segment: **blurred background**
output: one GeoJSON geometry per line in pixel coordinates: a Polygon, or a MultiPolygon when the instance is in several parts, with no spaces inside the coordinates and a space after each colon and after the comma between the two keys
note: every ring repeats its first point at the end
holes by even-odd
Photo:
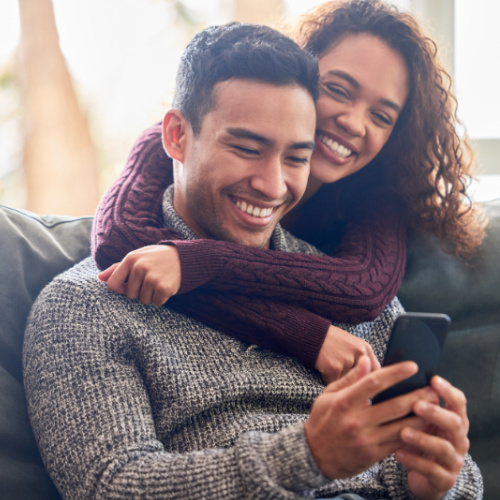
{"type": "MultiPolygon", "coordinates": [[[[316,0],[0,0],[0,203],[44,214],[92,215],[101,195],[122,169],[134,140],[148,126],[161,119],[171,103],[177,62],[186,44],[196,32],[209,25],[224,23],[232,20],[257,22],[271,25],[292,20],[301,13],[321,2],[316,0]]],[[[500,3],[483,0],[393,0],[400,9],[411,12],[423,23],[427,31],[439,44],[443,62],[454,78],[460,116],[477,152],[479,181],[472,186],[474,197],[479,201],[500,196],[500,100],[497,96],[500,88],[500,32],[496,24],[500,14],[500,3]]]]}

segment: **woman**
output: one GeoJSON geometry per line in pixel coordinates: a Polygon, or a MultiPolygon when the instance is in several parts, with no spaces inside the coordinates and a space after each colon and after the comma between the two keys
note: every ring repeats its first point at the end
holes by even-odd
{"type": "Polygon", "coordinates": [[[112,290],[159,305],[177,293],[171,305],[237,338],[295,356],[307,365],[316,367],[328,381],[346,372],[369,347],[360,340],[331,325],[331,321],[357,323],[374,319],[395,295],[401,283],[405,264],[405,240],[407,227],[429,230],[439,237],[447,251],[469,258],[482,239],[483,230],[465,190],[470,180],[471,161],[463,156],[471,150],[456,134],[455,100],[450,92],[450,79],[437,61],[435,44],[423,35],[413,18],[377,1],[343,1],[326,3],[301,17],[294,30],[296,40],[320,59],[320,97],[317,103],[318,124],[309,185],[301,204],[282,223],[294,234],[326,251],[331,257],[317,257],[253,249],[219,241],[202,240],[182,241],[161,227],[161,201],[164,190],[172,181],[171,164],[162,149],[160,124],[149,129],[135,145],[123,173],[100,203],[93,232],[93,255],[102,269],[122,259],[131,250],[161,242],[170,245],[138,250],[100,275],[112,290]],[[145,280],[143,268],[150,269],[145,280]]]}

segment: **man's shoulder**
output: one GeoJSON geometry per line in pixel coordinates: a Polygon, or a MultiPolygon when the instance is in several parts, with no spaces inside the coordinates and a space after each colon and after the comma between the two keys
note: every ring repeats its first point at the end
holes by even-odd
{"type": "MultiPolygon", "coordinates": [[[[160,323],[167,323],[175,326],[179,324],[190,323],[190,319],[168,307],[159,308],[150,304],[143,304],[137,300],[130,300],[125,295],[113,293],[105,283],[97,278],[99,271],[92,257],[88,257],[54,278],[39,294],[32,308],[28,325],[33,330],[32,324],[41,321],[45,324],[57,325],[59,330],[73,331],[79,329],[85,330],[91,326],[96,327],[87,331],[106,331],[106,335],[128,328],[140,330],[145,325],[160,323]]],[[[192,322],[198,325],[194,318],[192,322]]]]}
{"type": "Polygon", "coordinates": [[[326,254],[314,246],[294,236],[284,228],[278,225],[274,231],[272,240],[274,249],[294,253],[300,253],[325,256],[326,254]]]}
{"type": "Polygon", "coordinates": [[[74,287],[86,289],[86,288],[97,289],[101,288],[106,285],[98,280],[97,275],[99,272],[92,257],[88,257],[86,258],[60,274],[54,277],[54,279],[44,288],[40,294],[40,297],[47,293],[47,290],[61,290],[74,287]]]}
{"type": "Polygon", "coordinates": [[[79,311],[90,311],[90,305],[95,303],[102,302],[106,295],[113,295],[108,289],[105,283],[98,280],[97,276],[99,272],[92,257],[88,257],[73,266],[55,277],[42,289],[35,301],[31,311],[31,315],[37,314],[49,316],[57,310],[62,317],[67,316],[71,316],[72,312],[79,311]]]}

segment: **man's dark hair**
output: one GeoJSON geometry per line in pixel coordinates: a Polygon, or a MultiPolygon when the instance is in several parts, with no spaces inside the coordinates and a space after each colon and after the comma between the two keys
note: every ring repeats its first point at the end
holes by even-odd
{"type": "Polygon", "coordinates": [[[197,34],[185,49],[178,69],[175,94],[173,104],[175,108],[179,109],[190,123],[195,135],[200,132],[203,118],[212,107],[214,99],[213,90],[216,84],[233,78],[250,79],[278,85],[299,85],[309,92],[315,102],[318,95],[318,68],[316,58],[305,51],[289,38],[275,30],[263,25],[232,23],[227,25],[210,27],[197,34]]]}

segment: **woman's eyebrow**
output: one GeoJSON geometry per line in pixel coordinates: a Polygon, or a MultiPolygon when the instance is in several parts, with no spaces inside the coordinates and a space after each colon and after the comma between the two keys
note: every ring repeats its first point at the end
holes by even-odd
{"type": "Polygon", "coordinates": [[[381,99],[380,102],[386,106],[391,108],[399,114],[400,112],[401,114],[401,107],[396,103],[390,100],[385,99],[381,99]]]}
{"type": "Polygon", "coordinates": [[[340,70],[331,70],[326,73],[326,75],[336,76],[345,80],[351,85],[357,89],[360,89],[361,87],[360,83],[353,77],[350,74],[340,70]]]}

